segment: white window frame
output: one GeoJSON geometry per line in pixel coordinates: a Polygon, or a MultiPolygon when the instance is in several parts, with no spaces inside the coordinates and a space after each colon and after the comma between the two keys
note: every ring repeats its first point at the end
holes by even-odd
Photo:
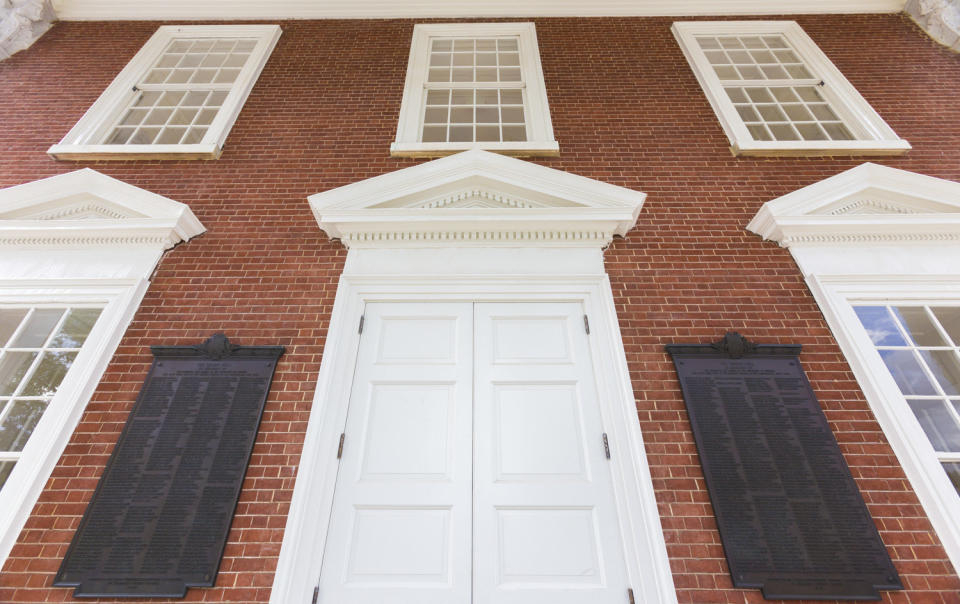
{"type": "Polygon", "coordinates": [[[60,282],[53,286],[48,282],[0,281],[0,307],[10,305],[48,305],[93,304],[104,306],[102,312],[77,356],[23,448],[20,457],[0,491],[0,566],[12,548],[35,503],[78,424],[87,402],[92,395],[123,334],[145,293],[149,282],[143,279],[93,282],[60,282]]]}
{"type": "Polygon", "coordinates": [[[874,155],[899,155],[912,148],[908,142],[897,135],[833,64],[795,21],[730,21],[692,22],[674,22],[672,30],[693,71],[730,142],[732,152],[736,155],[752,156],[869,154],[874,155]],[[703,35],[782,35],[812,73],[824,83],[819,90],[831,107],[841,118],[857,139],[849,141],[830,140],[824,141],[757,141],[753,139],[696,39],[703,35]]]}
{"type": "Polygon", "coordinates": [[[855,312],[853,307],[859,304],[960,305],[960,274],[931,276],[913,275],[889,275],[878,278],[860,275],[815,275],[808,277],[807,282],[866,397],[876,418],[901,464],[955,568],[960,570],[960,496],[943,469],[937,454],[855,312]]]}
{"type": "Polygon", "coordinates": [[[124,68],[84,115],[59,143],[50,147],[47,153],[58,159],[75,160],[104,159],[216,159],[221,153],[225,140],[274,47],[281,32],[278,25],[187,25],[183,26],[161,26],[124,68]],[[193,144],[103,144],[98,142],[106,136],[121,112],[126,109],[137,92],[135,86],[172,41],[179,38],[232,38],[236,37],[257,38],[257,43],[201,142],[193,144]]]}
{"type": "Polygon", "coordinates": [[[425,156],[439,156],[469,149],[481,149],[515,155],[540,155],[551,156],[559,154],[559,147],[554,138],[534,23],[506,23],[436,24],[419,24],[414,27],[395,142],[391,146],[391,155],[408,157],[425,156]],[[520,142],[420,142],[424,116],[425,90],[431,37],[489,37],[518,35],[522,78],[524,82],[524,112],[528,140],[520,142]]]}

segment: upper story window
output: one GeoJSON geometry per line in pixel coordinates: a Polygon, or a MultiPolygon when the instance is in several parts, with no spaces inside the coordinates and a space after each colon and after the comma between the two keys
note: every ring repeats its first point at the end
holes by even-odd
{"type": "Polygon", "coordinates": [[[553,135],[534,25],[530,23],[496,23],[492,24],[436,24],[415,26],[411,48],[396,140],[391,149],[392,154],[401,156],[442,155],[466,149],[478,148],[524,155],[556,155],[558,147],[553,135]]]}
{"type": "Polygon", "coordinates": [[[749,21],[745,22],[676,22],[673,31],[721,123],[736,155],[760,155],[900,154],[911,146],[898,137],[794,21],[749,21]]]}
{"type": "Polygon", "coordinates": [[[155,33],[63,140],[47,151],[59,159],[130,159],[140,157],[181,159],[196,158],[212,159],[219,156],[225,139],[277,40],[281,29],[274,25],[242,25],[238,26],[163,26],[155,33]]]}

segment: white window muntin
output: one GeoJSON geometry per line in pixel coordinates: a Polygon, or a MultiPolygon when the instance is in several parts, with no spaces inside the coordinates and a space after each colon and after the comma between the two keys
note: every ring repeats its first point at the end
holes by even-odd
{"type": "Polygon", "coordinates": [[[856,313],[855,308],[866,306],[960,306],[960,275],[908,276],[810,275],[808,283],[875,416],[919,498],[950,558],[956,568],[960,567],[960,496],[941,464],[941,454],[935,449],[856,313]]]}
{"type": "MultiPolygon", "coordinates": [[[[910,145],[892,130],[822,52],[797,23],[790,21],[732,21],[728,22],[675,22],[673,32],[716,114],[736,154],[755,155],[856,153],[898,154],[910,149],[910,145]],[[838,136],[839,140],[756,140],[740,112],[752,104],[745,101],[738,107],[731,99],[728,88],[788,88],[798,89],[802,98],[789,102],[804,113],[813,105],[819,108],[823,103],[810,97],[818,93],[837,119],[830,117],[815,117],[806,123],[828,123],[827,136],[838,136]],[[785,78],[773,72],[780,60],[772,61],[769,70],[755,74],[736,72],[737,80],[721,80],[717,70],[698,40],[717,36],[781,37],[789,47],[780,50],[788,50],[796,55],[785,78]],[[838,121],[853,136],[853,140],[842,140],[842,135],[838,135],[838,121]]],[[[781,101],[775,99],[769,105],[782,109],[781,101]]],[[[781,122],[787,124],[798,120],[789,117],[781,122]]]]}
{"type": "Polygon", "coordinates": [[[560,148],[554,139],[534,23],[488,23],[484,24],[419,24],[414,29],[396,139],[391,146],[391,154],[400,156],[441,155],[472,148],[521,154],[555,155],[560,148]],[[431,109],[438,110],[441,106],[429,93],[445,89],[462,93],[470,90],[488,93],[493,90],[520,91],[522,95],[522,106],[513,99],[499,99],[495,106],[507,109],[511,114],[522,113],[522,121],[501,114],[496,124],[502,123],[500,137],[506,139],[522,138],[524,140],[474,140],[489,137],[482,135],[482,129],[491,129],[495,122],[479,122],[475,109],[486,110],[485,103],[475,96],[472,103],[449,100],[447,121],[453,121],[455,108],[466,112],[468,104],[474,112],[470,124],[474,126],[471,140],[432,142],[424,142],[424,128],[429,97],[431,109]],[[439,58],[433,52],[435,42],[444,43],[480,39],[510,44],[511,48],[498,55],[498,71],[487,80],[477,70],[487,71],[487,66],[473,64],[474,70],[469,81],[456,79],[455,66],[451,65],[450,82],[431,81],[431,67],[435,70],[441,65],[430,65],[439,58]],[[512,65],[499,65],[502,58],[512,58],[512,40],[516,40],[519,56],[519,70],[515,72],[512,65]],[[522,137],[513,133],[521,123],[524,127],[522,137]]]}
{"type": "MultiPolygon", "coordinates": [[[[111,158],[128,159],[140,156],[158,157],[167,154],[176,159],[218,157],[230,130],[279,37],[281,28],[275,25],[232,25],[228,26],[161,26],[60,143],[52,146],[47,152],[59,159],[111,158]],[[126,120],[132,121],[128,115],[152,108],[165,112],[169,108],[169,119],[183,121],[177,114],[194,110],[189,124],[149,124],[155,135],[141,137],[155,142],[128,143],[111,144],[110,140],[121,140],[115,128],[126,120]],[[210,56],[185,49],[178,58],[170,53],[186,42],[195,45],[232,43],[231,53],[224,50],[225,62],[244,58],[242,65],[219,65],[214,69],[199,65],[196,74],[182,69],[163,78],[157,76],[163,62],[169,59],[202,62],[210,60],[210,56]],[[169,97],[181,92],[185,95],[207,92],[204,99],[184,105],[185,98],[163,100],[164,105],[158,106],[152,97],[158,93],[169,97]],[[183,132],[177,143],[170,142],[169,131],[182,128],[183,132]],[[210,80],[222,81],[197,82],[198,76],[208,76],[210,80]],[[179,82],[181,73],[195,82],[179,82]]],[[[158,119],[145,115],[143,119],[158,119]]]]}

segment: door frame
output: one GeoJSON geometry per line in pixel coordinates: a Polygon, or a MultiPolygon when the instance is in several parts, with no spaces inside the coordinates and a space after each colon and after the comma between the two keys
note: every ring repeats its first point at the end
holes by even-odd
{"type": "Polygon", "coordinates": [[[321,568],[339,464],[336,453],[345,422],[359,344],[359,324],[367,302],[527,302],[548,301],[581,303],[589,320],[588,343],[596,377],[601,418],[611,444],[611,473],[629,583],[638,602],[671,604],[677,601],[658,512],[609,279],[605,273],[595,274],[486,276],[438,275],[342,275],[338,284],[318,380],[271,597],[273,603],[310,602],[321,568]]]}

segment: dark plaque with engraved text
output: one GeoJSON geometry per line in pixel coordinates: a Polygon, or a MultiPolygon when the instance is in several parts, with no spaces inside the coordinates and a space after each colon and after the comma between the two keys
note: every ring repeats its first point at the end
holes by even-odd
{"type": "Polygon", "coordinates": [[[154,361],[137,400],[53,583],[58,587],[74,587],[74,597],[184,597],[188,587],[213,586],[277,361],[285,349],[279,346],[248,347],[232,345],[223,334],[216,334],[201,346],[153,346],[154,361]]]}
{"type": "Polygon", "coordinates": [[[720,342],[709,345],[667,345],[676,366],[734,586],[761,589],[766,599],[814,599],[881,600],[877,590],[904,589],[799,361],[800,346],[756,345],[731,332],[720,342]]]}

